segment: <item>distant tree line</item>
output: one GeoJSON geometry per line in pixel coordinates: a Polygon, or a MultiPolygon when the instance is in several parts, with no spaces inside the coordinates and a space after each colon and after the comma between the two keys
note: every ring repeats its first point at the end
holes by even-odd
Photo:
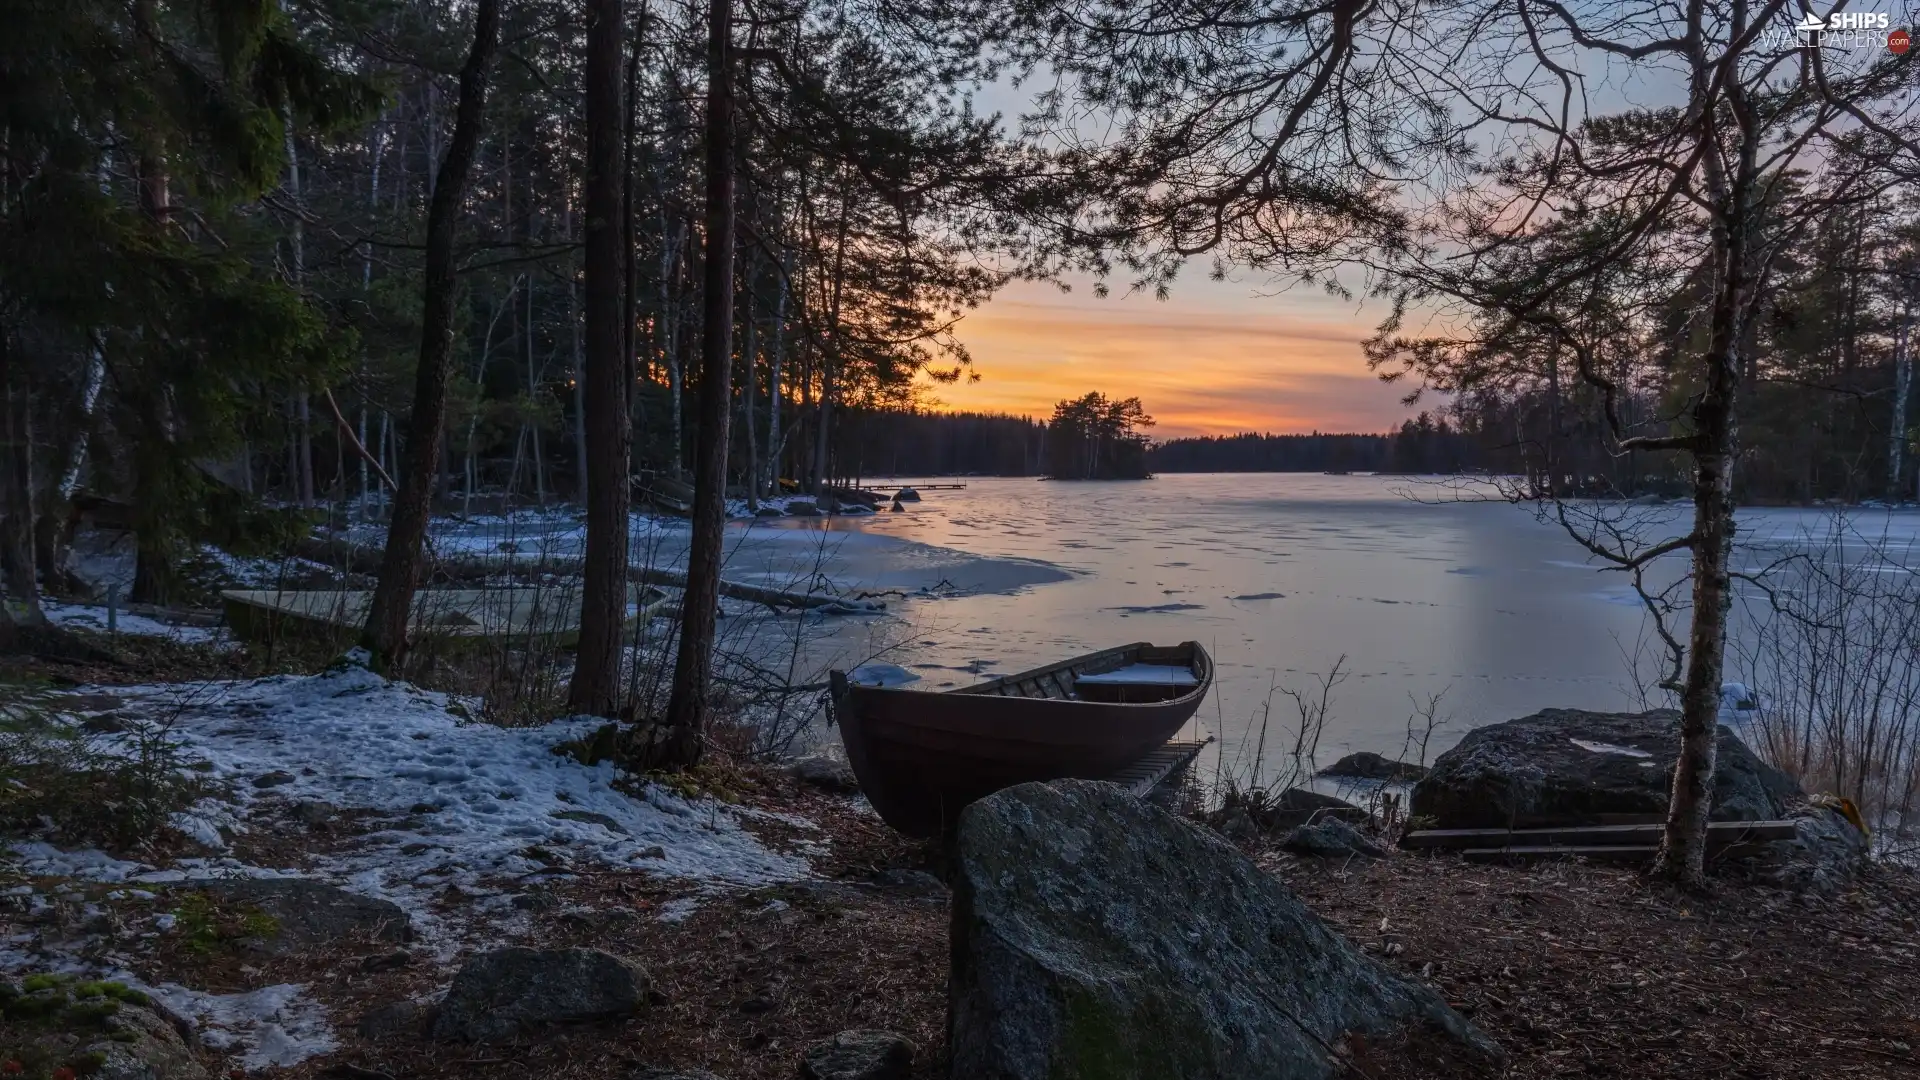
{"type": "Polygon", "coordinates": [[[1380,434],[1331,433],[1289,434],[1245,434],[1179,438],[1154,445],[1147,455],[1150,468],[1160,472],[1338,472],[1454,473],[1479,467],[1487,457],[1473,437],[1426,412],[1406,422],[1395,432],[1380,434]]]}
{"type": "Polygon", "coordinates": [[[1042,421],[1006,414],[946,413],[918,410],[847,409],[837,428],[833,456],[847,477],[961,475],[1029,476],[1037,473],[1045,455],[1047,427],[1042,421]]]}

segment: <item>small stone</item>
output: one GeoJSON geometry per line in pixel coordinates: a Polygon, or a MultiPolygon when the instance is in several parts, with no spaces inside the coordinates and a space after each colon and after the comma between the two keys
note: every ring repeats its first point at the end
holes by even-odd
{"type": "Polygon", "coordinates": [[[398,949],[387,953],[371,955],[363,959],[360,965],[360,971],[367,973],[375,973],[405,968],[412,963],[413,956],[407,949],[398,949]]]}
{"type": "Polygon", "coordinates": [[[549,890],[538,889],[516,895],[510,902],[515,909],[530,912],[541,912],[550,911],[560,906],[559,898],[549,890]]]}
{"type": "Polygon", "coordinates": [[[253,781],[253,786],[259,789],[267,789],[291,783],[297,779],[292,773],[281,770],[275,770],[256,777],[253,781]]]}
{"type": "Polygon", "coordinates": [[[858,781],[848,763],[823,755],[812,755],[797,759],[788,766],[788,773],[803,783],[826,790],[844,793],[854,793],[860,790],[858,781]]]}
{"type": "Polygon", "coordinates": [[[376,1006],[361,1017],[356,1026],[356,1030],[360,1037],[369,1041],[382,1041],[394,1037],[420,1034],[426,1026],[430,1009],[416,1002],[401,1000],[376,1006]]]}
{"type": "Polygon", "coordinates": [[[1317,776],[1385,781],[1417,781],[1424,778],[1428,771],[1424,766],[1393,760],[1372,752],[1356,752],[1343,757],[1330,766],[1318,771],[1317,776]]]}
{"type": "Polygon", "coordinates": [[[401,854],[407,856],[416,856],[433,849],[434,845],[423,842],[414,842],[403,845],[399,850],[401,854]]]}
{"type": "Polygon", "coordinates": [[[553,818],[597,825],[619,835],[630,835],[630,831],[616,820],[606,815],[588,811],[576,810],[566,810],[550,813],[553,818]]]}
{"type": "Polygon", "coordinates": [[[887,869],[875,874],[873,880],[876,885],[909,893],[913,895],[927,897],[944,897],[948,892],[946,884],[939,878],[925,871],[906,869],[887,869]]]}
{"type": "Polygon", "coordinates": [[[409,813],[414,814],[435,814],[441,812],[443,808],[436,804],[432,803],[420,802],[412,805],[409,809],[409,813]]]}
{"type": "Polygon", "coordinates": [[[471,957],[455,976],[431,1031],[436,1038],[484,1042],[512,1038],[524,1032],[556,1023],[629,1018],[646,1003],[648,979],[643,970],[631,961],[597,950],[579,948],[550,950],[508,947],[471,957]]]}
{"type": "Polygon", "coordinates": [[[116,713],[106,713],[89,717],[81,723],[82,730],[91,734],[120,734],[129,730],[129,725],[123,717],[116,713]]]}
{"type": "Polygon", "coordinates": [[[1279,845],[1282,849],[1295,854],[1327,858],[1341,858],[1355,856],[1378,858],[1385,856],[1386,850],[1345,821],[1337,818],[1324,818],[1312,824],[1296,827],[1283,837],[1279,845]]]}
{"type": "Polygon", "coordinates": [[[894,1033],[867,1028],[842,1032],[808,1049],[801,1060],[800,1076],[805,1080],[907,1080],[911,1072],[916,1049],[910,1041],[894,1033]]]}
{"type": "Polygon", "coordinates": [[[297,820],[311,827],[316,827],[327,824],[338,814],[336,808],[323,801],[312,800],[297,802],[292,809],[292,816],[297,820]]]}
{"type": "Polygon", "coordinates": [[[664,847],[659,845],[654,845],[643,849],[635,857],[645,859],[664,859],[668,856],[664,847]]]}

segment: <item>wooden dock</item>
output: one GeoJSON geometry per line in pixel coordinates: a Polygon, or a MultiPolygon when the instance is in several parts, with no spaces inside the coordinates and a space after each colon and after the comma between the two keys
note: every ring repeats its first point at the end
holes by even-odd
{"type": "Polygon", "coordinates": [[[1202,748],[1212,741],[1211,736],[1197,740],[1171,740],[1106,778],[1107,782],[1117,784],[1138,798],[1145,798],[1196,757],[1202,748]]]}
{"type": "MultiPolygon", "coordinates": [[[[1417,850],[1454,851],[1469,862],[1536,861],[1546,859],[1578,857],[1610,862],[1629,863],[1650,860],[1656,852],[1664,830],[1660,823],[1631,824],[1577,825],[1515,829],[1464,829],[1424,830],[1408,833],[1401,839],[1400,847],[1417,850]]],[[[1789,820],[1711,822],[1707,832],[1708,853],[1711,858],[1735,854],[1761,843],[1795,838],[1798,824],[1789,820]]]]}

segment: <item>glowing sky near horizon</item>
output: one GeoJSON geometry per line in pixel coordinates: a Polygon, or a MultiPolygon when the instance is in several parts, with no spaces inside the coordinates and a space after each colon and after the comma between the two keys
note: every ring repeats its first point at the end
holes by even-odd
{"type": "Polygon", "coordinates": [[[1138,396],[1156,421],[1155,438],[1246,432],[1383,431],[1396,426],[1413,412],[1399,402],[1404,389],[1383,384],[1367,370],[1360,344],[1374,330],[1381,308],[1298,289],[1275,293],[1256,281],[1214,281],[1198,273],[1177,281],[1167,301],[1144,295],[1095,296],[1086,287],[1064,294],[1049,284],[1015,282],[961,322],[957,334],[971,352],[979,381],[933,387],[930,394],[944,409],[997,412],[1046,417],[1057,401],[1095,390],[1116,397],[1138,396]]]}

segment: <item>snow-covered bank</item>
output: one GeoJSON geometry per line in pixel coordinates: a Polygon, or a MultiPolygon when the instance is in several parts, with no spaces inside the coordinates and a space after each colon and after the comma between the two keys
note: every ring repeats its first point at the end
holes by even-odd
{"type": "MultiPolygon", "coordinates": [[[[722,569],[728,579],[786,589],[811,589],[849,595],[864,591],[1002,593],[1070,578],[1071,573],[1051,563],[1033,558],[983,556],[949,547],[939,547],[860,527],[871,515],[847,517],[740,517],[728,523],[722,569]]],[[[557,508],[483,517],[434,519],[429,536],[436,555],[513,573],[572,572],[585,548],[585,522],[577,508],[557,508]]],[[[635,513],[630,520],[630,559],[637,565],[684,569],[692,534],[686,520],[635,513]]],[[[366,522],[343,532],[339,538],[362,550],[376,550],[385,540],[384,526],[366,522]]]]}
{"type": "MultiPolygon", "coordinates": [[[[244,831],[257,803],[314,801],[343,810],[375,811],[381,828],[358,837],[351,850],[324,859],[308,873],[417,909],[421,895],[453,885],[484,894],[489,879],[536,873],[551,862],[527,855],[530,846],[598,865],[630,867],[674,877],[733,884],[764,884],[802,876],[805,864],[764,850],[719,804],[690,802],[648,783],[632,796],[615,787],[620,776],[609,762],[590,767],[552,751],[556,744],[591,732],[601,721],[583,718],[535,728],[503,728],[467,721],[465,707],[446,696],[385,679],[356,664],[345,662],[319,675],[276,677],[232,683],[118,688],[124,712],[165,722],[185,757],[203,762],[204,775],[228,791],[220,802],[195,808],[179,825],[204,843],[221,843],[220,830],[244,831]]],[[[223,869],[212,864],[130,870],[124,861],[83,855],[44,869],[100,881],[170,882],[223,869]]],[[[47,852],[28,848],[45,864],[47,852]]]]}
{"type": "Polygon", "coordinates": [[[180,932],[166,888],[209,878],[308,878],[399,905],[409,916],[419,952],[443,964],[465,948],[510,938],[523,915],[513,900],[543,882],[589,874],[631,874],[648,881],[679,880],[713,892],[790,881],[810,874],[804,858],[772,852],[740,825],[749,812],[621,776],[610,764],[584,765],[552,748],[592,731],[600,721],[582,718],[535,728],[508,729],[470,721],[461,702],[343,663],[317,676],[121,688],[87,696],[95,710],[109,697],[119,721],[159,730],[219,793],[174,817],[175,829],[214,851],[188,857],[131,859],[29,839],[0,850],[0,904],[25,916],[0,935],[0,972],[51,971],[115,978],[141,989],[199,1025],[203,1039],[249,1069],[293,1064],[336,1045],[325,1009],[296,980],[224,995],[186,986],[147,968],[140,958],[155,943],[180,932]],[[340,824],[312,832],[301,824],[303,811],[340,824]]]}

